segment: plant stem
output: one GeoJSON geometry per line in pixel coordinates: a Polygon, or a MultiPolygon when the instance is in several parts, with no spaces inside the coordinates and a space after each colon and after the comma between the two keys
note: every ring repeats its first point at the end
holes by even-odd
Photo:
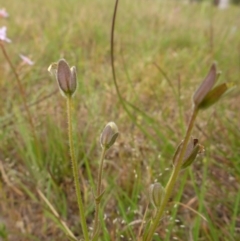
{"type": "Polygon", "coordinates": [[[101,197],[99,200],[99,198],[101,194],[101,186],[102,180],[103,164],[106,152],[106,147],[103,147],[102,150],[100,161],[98,174],[97,189],[97,193],[95,199],[95,206],[96,204],[95,211],[95,219],[93,233],[93,238],[96,233],[98,229],[99,217],[99,207],[101,199],[101,197]]]}
{"type": "Polygon", "coordinates": [[[67,107],[68,125],[68,129],[69,143],[70,153],[72,164],[73,174],[76,192],[77,199],[79,211],[80,218],[80,222],[82,227],[84,238],[85,241],[89,241],[88,231],[87,227],[86,220],[84,212],[84,208],[80,191],[79,178],[78,171],[78,167],[77,162],[75,156],[73,141],[72,128],[72,119],[71,112],[72,104],[72,100],[71,96],[67,96],[67,107]]]}
{"type": "Polygon", "coordinates": [[[197,116],[198,111],[197,108],[193,108],[192,114],[189,123],[187,131],[184,138],[182,149],[181,148],[180,154],[175,166],[174,165],[173,170],[165,189],[165,196],[163,200],[162,204],[158,210],[157,211],[147,235],[146,239],[143,241],[151,241],[155,231],[156,230],[160,220],[162,216],[169,199],[177,179],[179,173],[181,169],[183,158],[186,151],[187,145],[191,136],[192,129],[194,125],[195,120],[197,116]]]}

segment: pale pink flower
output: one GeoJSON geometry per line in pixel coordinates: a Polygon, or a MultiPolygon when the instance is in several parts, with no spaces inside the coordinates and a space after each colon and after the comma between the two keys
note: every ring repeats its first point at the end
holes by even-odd
{"type": "Polygon", "coordinates": [[[9,15],[6,10],[7,9],[4,8],[0,9],[0,17],[5,18],[7,18],[9,15]]]}
{"type": "Polygon", "coordinates": [[[19,55],[22,60],[23,60],[23,63],[30,65],[34,65],[34,62],[29,58],[28,57],[21,54],[19,55]]]}
{"type": "Polygon", "coordinates": [[[12,41],[8,38],[7,38],[6,34],[7,28],[8,27],[4,26],[0,28],[0,40],[3,41],[10,43],[12,41]]]}

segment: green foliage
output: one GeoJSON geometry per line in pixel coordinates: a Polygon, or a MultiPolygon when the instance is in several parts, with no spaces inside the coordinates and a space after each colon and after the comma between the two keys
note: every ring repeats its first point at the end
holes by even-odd
{"type": "MultiPolygon", "coordinates": [[[[165,186],[169,177],[174,149],[183,137],[190,114],[191,104],[190,97],[206,73],[210,64],[215,60],[222,71],[221,80],[239,84],[239,7],[232,6],[221,12],[206,2],[187,5],[174,1],[120,1],[115,31],[115,67],[120,91],[128,109],[132,114],[132,120],[123,110],[115,93],[110,65],[110,44],[109,39],[113,5],[113,1],[57,1],[53,0],[31,1],[19,1],[17,5],[14,0],[4,1],[4,6],[11,16],[7,19],[0,19],[2,26],[6,24],[11,44],[3,44],[17,71],[26,93],[27,101],[34,124],[37,142],[34,139],[17,85],[16,80],[3,55],[0,54],[0,94],[2,98],[0,105],[0,143],[1,179],[0,210],[7,224],[0,227],[0,237],[6,239],[11,234],[13,240],[19,240],[20,227],[12,224],[11,216],[18,217],[20,225],[23,210],[30,224],[21,235],[22,240],[44,240],[47,236],[52,240],[66,240],[56,218],[47,210],[42,213],[43,204],[35,189],[40,188],[77,237],[83,236],[80,229],[68,150],[65,102],[59,95],[56,83],[46,71],[49,64],[63,57],[76,66],[79,82],[73,105],[73,139],[82,187],[81,191],[83,198],[88,225],[92,227],[94,216],[94,202],[93,187],[97,178],[100,146],[99,141],[100,132],[105,122],[113,120],[119,124],[119,138],[106,155],[102,185],[105,191],[102,198],[99,221],[101,229],[100,236],[105,240],[135,239],[138,232],[145,229],[141,225],[149,199],[146,191],[151,183],[160,182],[165,186]],[[34,66],[24,65],[18,56],[19,53],[29,54],[35,62],[34,66]]],[[[191,167],[181,173],[164,217],[154,240],[171,241],[174,237],[182,240],[239,240],[238,220],[240,216],[239,197],[239,118],[239,87],[220,103],[201,113],[192,135],[197,136],[206,149],[206,157],[195,161],[191,167]]],[[[149,220],[153,210],[149,208],[144,220],[149,220]]]]}
{"type": "Polygon", "coordinates": [[[8,234],[8,233],[4,224],[0,224],[0,236],[3,240],[7,240],[8,234]]]}

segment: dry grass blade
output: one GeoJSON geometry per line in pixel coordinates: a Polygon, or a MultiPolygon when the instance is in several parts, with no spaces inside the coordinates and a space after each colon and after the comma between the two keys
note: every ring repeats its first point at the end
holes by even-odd
{"type": "Polygon", "coordinates": [[[20,196],[24,196],[23,195],[22,191],[15,187],[10,181],[5,171],[1,160],[0,162],[0,172],[2,177],[4,181],[14,192],[20,196]]]}
{"type": "Polygon", "coordinates": [[[41,191],[42,190],[37,189],[37,191],[42,200],[44,201],[51,211],[54,216],[58,219],[65,231],[67,235],[72,240],[78,241],[77,240],[77,239],[68,227],[66,223],[62,220],[60,216],[52,205],[41,191]]]}
{"type": "Polygon", "coordinates": [[[176,204],[178,204],[184,207],[185,208],[189,209],[191,211],[196,214],[200,217],[205,221],[208,222],[208,220],[200,213],[187,205],[179,202],[176,202],[176,204]]]}

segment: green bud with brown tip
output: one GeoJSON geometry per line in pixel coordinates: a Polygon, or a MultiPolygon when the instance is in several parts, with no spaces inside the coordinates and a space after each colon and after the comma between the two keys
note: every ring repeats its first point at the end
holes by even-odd
{"type": "Polygon", "coordinates": [[[105,127],[102,132],[100,138],[100,143],[103,149],[104,148],[109,149],[115,142],[119,134],[117,125],[113,122],[109,122],[105,127]]]}

